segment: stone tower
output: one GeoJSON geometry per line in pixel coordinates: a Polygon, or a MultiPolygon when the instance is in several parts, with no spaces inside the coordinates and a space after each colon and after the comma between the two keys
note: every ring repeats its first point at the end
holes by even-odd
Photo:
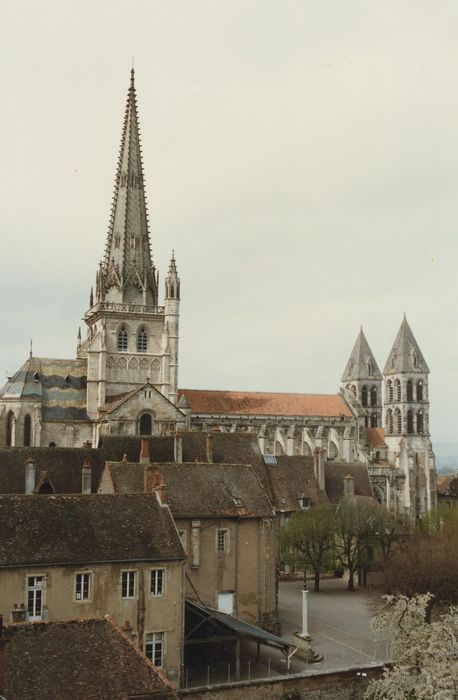
{"type": "Polygon", "coordinates": [[[365,427],[380,427],[382,423],[382,376],[363,331],[362,326],[359,333],[342,377],[342,387],[351,400],[351,395],[356,398],[360,405],[364,410],[364,417],[365,427]]]}
{"type": "Polygon", "coordinates": [[[87,412],[90,420],[97,420],[114,398],[133,390],[148,380],[174,404],[177,396],[179,313],[180,284],[173,255],[166,281],[165,306],[158,306],[159,277],[152,260],[144,181],[134,73],[132,69],[126,105],[109,227],[104,257],[97,269],[95,295],[91,289],[89,309],[84,318],[88,328],[87,338],[82,342],[78,341],[77,357],[87,358],[87,412]]]}
{"type": "Polygon", "coordinates": [[[413,516],[418,517],[435,504],[435,464],[429,432],[429,404],[428,381],[429,369],[405,316],[388,357],[384,371],[385,397],[385,440],[388,447],[389,460],[401,470],[405,481],[403,489],[403,509],[413,516]]]}

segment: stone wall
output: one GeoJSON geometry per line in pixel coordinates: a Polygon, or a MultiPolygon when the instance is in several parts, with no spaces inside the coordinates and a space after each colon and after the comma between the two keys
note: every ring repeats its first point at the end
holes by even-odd
{"type": "Polygon", "coordinates": [[[179,696],[196,700],[254,700],[319,700],[362,700],[369,681],[382,675],[383,665],[364,667],[359,667],[336,672],[308,675],[299,675],[242,683],[227,684],[205,688],[183,689],[179,691],[179,696]]]}

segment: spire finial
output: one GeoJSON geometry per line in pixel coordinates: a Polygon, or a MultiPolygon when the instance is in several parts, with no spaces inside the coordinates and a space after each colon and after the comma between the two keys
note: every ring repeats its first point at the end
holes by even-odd
{"type": "Polygon", "coordinates": [[[406,318],[406,313],[405,311],[403,316],[404,320],[408,320],[406,318]]]}
{"type": "Polygon", "coordinates": [[[32,338],[30,340],[30,346],[29,355],[30,359],[31,359],[33,355],[32,351],[32,347],[33,343],[32,338]]]}
{"type": "Polygon", "coordinates": [[[135,83],[134,85],[135,76],[135,72],[133,62],[133,56],[132,58],[132,63],[131,74],[130,85],[131,89],[135,89],[135,83]]]}

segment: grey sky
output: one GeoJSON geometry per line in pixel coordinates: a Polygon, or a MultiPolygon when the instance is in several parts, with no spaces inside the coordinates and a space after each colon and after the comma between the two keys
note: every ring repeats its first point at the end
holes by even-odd
{"type": "Polygon", "coordinates": [[[26,358],[31,335],[36,356],[74,356],[77,330],[104,246],[132,54],[134,55],[154,258],[163,280],[171,250],[175,248],[182,284],[180,385],[185,387],[334,393],[361,325],[382,369],[405,312],[431,370],[431,424],[433,441],[455,440],[457,260],[456,224],[458,211],[458,4],[454,2],[287,0],[215,0],[24,2],[3,2],[0,35],[2,114],[0,134],[2,245],[0,370],[15,370],[26,358]]]}

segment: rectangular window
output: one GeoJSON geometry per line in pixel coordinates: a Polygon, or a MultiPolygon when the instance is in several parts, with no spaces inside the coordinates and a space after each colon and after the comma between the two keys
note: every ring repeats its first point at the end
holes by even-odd
{"type": "Polygon", "coordinates": [[[91,573],[78,573],[75,577],[75,598],[77,601],[84,600],[89,600],[91,593],[91,573]]]}
{"type": "Polygon", "coordinates": [[[164,644],[165,632],[155,632],[145,634],[145,654],[149,660],[151,660],[157,668],[162,668],[164,660],[164,644]]]}
{"type": "Polygon", "coordinates": [[[217,607],[218,611],[225,613],[229,615],[233,615],[234,611],[234,592],[223,592],[217,594],[217,607]]]}
{"type": "Polygon", "coordinates": [[[27,602],[29,621],[38,621],[42,619],[43,598],[44,588],[44,578],[43,574],[38,576],[27,576],[27,602]]]}
{"type": "Polygon", "coordinates": [[[121,594],[122,598],[135,598],[135,579],[136,571],[123,571],[121,574],[121,594]]]}
{"type": "Polygon", "coordinates": [[[151,571],[151,584],[150,591],[152,596],[158,597],[164,595],[165,581],[165,569],[156,569],[151,571]]]}
{"type": "Polygon", "coordinates": [[[228,552],[228,546],[229,534],[227,529],[217,529],[217,552],[228,552]]]}

